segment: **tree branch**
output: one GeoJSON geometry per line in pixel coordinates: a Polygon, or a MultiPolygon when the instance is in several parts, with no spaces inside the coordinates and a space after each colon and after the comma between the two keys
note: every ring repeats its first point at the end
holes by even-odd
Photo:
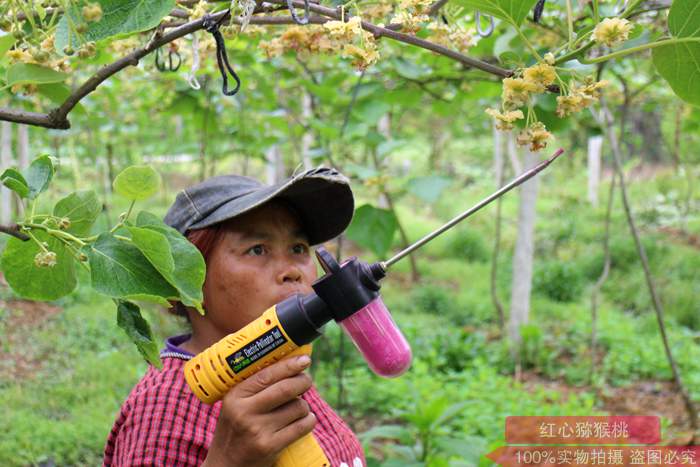
{"type": "MultiPolygon", "coordinates": [[[[138,65],[139,60],[163,45],[203,28],[203,17],[177,27],[166,33],[159,27],[150,41],[143,47],[135,50],[124,57],[100,69],[77,89],[57,108],[45,114],[14,109],[0,108],[0,119],[17,123],[24,123],[52,129],[70,129],[70,123],[67,117],[74,107],[85,97],[92,92],[103,82],[126,67],[138,65]]],[[[429,50],[457,61],[468,67],[476,68],[503,78],[511,76],[512,72],[486,62],[469,57],[434,43],[384,27],[380,27],[368,22],[362,21],[362,28],[371,33],[377,38],[385,37],[429,50]]],[[[311,11],[324,17],[341,20],[341,11],[311,3],[309,7],[311,11]]],[[[251,19],[250,24],[291,24],[292,18],[264,16],[251,19]]],[[[212,14],[213,21],[222,20],[229,16],[229,10],[212,14]]],[[[326,21],[319,16],[313,16],[310,22],[321,24],[326,21]]],[[[287,0],[271,0],[270,3],[285,5],[287,0]]],[[[301,8],[305,4],[300,0],[294,0],[293,5],[301,8]]],[[[240,19],[233,17],[232,21],[240,25],[240,19]]],[[[349,19],[350,15],[345,15],[345,21],[349,19]]]]}
{"type": "MultiPolygon", "coordinates": [[[[448,57],[465,65],[474,68],[499,76],[503,78],[511,76],[512,72],[486,62],[472,58],[434,43],[418,38],[414,36],[389,29],[385,27],[380,27],[362,20],[361,24],[363,29],[374,34],[375,38],[387,37],[394,40],[429,50],[448,57]]],[[[337,20],[341,20],[341,11],[314,4],[309,4],[310,11],[337,20]]],[[[304,6],[303,0],[293,0],[293,4],[300,8],[304,6]]],[[[281,4],[286,3],[286,0],[269,0],[270,3],[281,4]]],[[[345,14],[345,20],[348,21],[351,15],[345,14]]]]}
{"type": "Polygon", "coordinates": [[[439,11],[448,1],[449,0],[438,0],[434,3],[433,3],[429,9],[428,14],[430,16],[435,16],[439,11]]]}
{"type": "Polygon", "coordinates": [[[13,224],[8,226],[0,225],[0,233],[4,233],[24,241],[30,240],[29,236],[21,232],[17,224],[13,224]]]}

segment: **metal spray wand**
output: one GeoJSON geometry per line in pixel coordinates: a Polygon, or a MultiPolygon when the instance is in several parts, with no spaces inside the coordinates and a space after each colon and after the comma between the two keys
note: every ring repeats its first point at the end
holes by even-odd
{"type": "Polygon", "coordinates": [[[437,230],[433,231],[387,260],[378,263],[385,272],[392,265],[407,255],[421,247],[439,235],[453,227],[460,222],[478,211],[512,189],[520,185],[543,170],[565,151],[559,148],[552,157],[541,162],[492,194],[475,205],[452,219],[437,230]]]}

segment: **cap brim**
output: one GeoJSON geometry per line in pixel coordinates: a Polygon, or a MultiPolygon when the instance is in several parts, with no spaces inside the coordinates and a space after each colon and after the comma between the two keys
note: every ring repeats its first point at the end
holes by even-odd
{"type": "Polygon", "coordinates": [[[307,171],[294,177],[282,184],[262,187],[258,190],[225,203],[201,221],[190,226],[187,230],[194,230],[208,227],[232,219],[248,212],[274,199],[284,199],[290,203],[299,217],[310,244],[315,245],[333,239],[342,233],[351,222],[354,211],[354,198],[347,179],[335,170],[322,168],[307,171]]]}

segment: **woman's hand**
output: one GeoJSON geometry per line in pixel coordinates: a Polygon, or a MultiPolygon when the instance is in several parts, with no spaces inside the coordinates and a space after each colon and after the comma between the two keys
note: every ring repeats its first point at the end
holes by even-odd
{"type": "Polygon", "coordinates": [[[254,467],[269,467],[273,465],[278,454],[286,447],[303,436],[311,432],[316,423],[316,419],[309,406],[300,396],[312,386],[311,378],[302,371],[310,365],[310,357],[304,356],[284,359],[265,368],[231,389],[224,398],[214,435],[206,460],[202,465],[208,467],[233,467],[237,466],[254,467]]]}

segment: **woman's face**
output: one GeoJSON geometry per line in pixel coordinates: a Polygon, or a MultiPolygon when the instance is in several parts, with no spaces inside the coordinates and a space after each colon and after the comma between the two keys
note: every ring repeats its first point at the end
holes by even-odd
{"type": "Polygon", "coordinates": [[[271,202],[225,224],[224,230],[208,256],[206,279],[203,287],[206,316],[193,316],[199,323],[193,322],[193,329],[196,334],[202,319],[208,322],[201,329],[207,329],[207,334],[219,334],[206,337],[216,340],[243,327],[261,315],[265,310],[296,293],[306,294],[312,292],[311,284],[316,278],[316,269],[306,237],[296,216],[282,203],[271,202]]]}

